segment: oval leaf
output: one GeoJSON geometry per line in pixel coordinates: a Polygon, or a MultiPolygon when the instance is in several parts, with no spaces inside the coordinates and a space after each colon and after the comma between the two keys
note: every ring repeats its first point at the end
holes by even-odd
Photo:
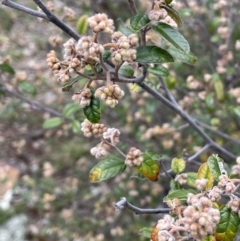
{"type": "Polygon", "coordinates": [[[81,108],[79,104],[74,103],[70,103],[68,104],[67,104],[63,110],[63,113],[64,117],[71,117],[77,112],[81,110],[81,108]]]}
{"type": "Polygon", "coordinates": [[[137,166],[138,171],[145,177],[152,181],[156,181],[158,180],[158,176],[160,171],[159,166],[156,162],[161,157],[152,151],[147,151],[142,155],[144,159],[140,166],[137,166]]]}
{"type": "Polygon", "coordinates": [[[153,29],[158,33],[167,41],[170,43],[176,48],[186,53],[188,53],[190,52],[190,48],[187,40],[175,29],[169,25],[165,23],[157,23],[152,26],[153,29]]]}
{"type": "Polygon", "coordinates": [[[169,70],[163,66],[158,66],[160,65],[153,67],[149,67],[148,70],[149,72],[155,75],[160,76],[168,76],[169,74],[169,70]]]}
{"type": "Polygon", "coordinates": [[[6,72],[13,75],[15,74],[15,70],[7,63],[5,62],[1,64],[0,65],[0,70],[4,72],[6,72]]]}
{"type": "Polygon", "coordinates": [[[26,82],[20,82],[18,85],[19,89],[24,93],[30,94],[32,95],[36,95],[37,93],[37,89],[33,84],[26,82]]]}
{"type": "Polygon", "coordinates": [[[186,54],[179,50],[173,47],[169,47],[171,48],[168,48],[168,52],[172,55],[174,59],[188,64],[190,65],[194,65],[195,64],[197,60],[196,56],[191,53],[186,54]]]}
{"type": "Polygon", "coordinates": [[[214,181],[214,178],[209,168],[208,163],[204,163],[199,167],[197,175],[197,179],[208,179],[208,181],[206,186],[209,190],[213,185],[214,181]]]}
{"type": "Polygon", "coordinates": [[[87,29],[87,22],[88,16],[86,15],[84,15],[80,17],[77,23],[77,24],[76,28],[78,33],[81,34],[85,34],[85,33],[87,29]]]}
{"type": "Polygon", "coordinates": [[[80,79],[84,79],[83,78],[82,76],[77,76],[77,77],[73,79],[69,82],[65,84],[62,88],[63,93],[64,92],[67,92],[72,88],[73,84],[74,84],[80,80],[80,79]]]}
{"type": "Polygon", "coordinates": [[[216,229],[215,234],[216,241],[233,241],[236,236],[237,232],[239,228],[240,222],[240,218],[237,213],[232,212],[227,206],[223,206],[220,210],[220,220],[218,224],[216,229]]]}
{"type": "Polygon", "coordinates": [[[126,166],[123,160],[118,159],[114,157],[110,158],[108,158],[99,162],[96,166],[91,169],[89,176],[90,182],[98,182],[109,179],[116,176],[121,173],[125,170],[126,166]]]}
{"type": "Polygon", "coordinates": [[[137,14],[130,19],[130,23],[131,27],[135,30],[139,30],[146,26],[150,21],[147,15],[146,14],[142,14],[141,13],[137,14]]]}
{"type": "Polygon", "coordinates": [[[125,63],[120,67],[119,72],[119,73],[125,76],[129,77],[133,77],[134,73],[134,71],[133,67],[126,63],[125,63]]]}
{"type": "Polygon", "coordinates": [[[158,230],[155,225],[153,229],[152,228],[151,236],[151,240],[154,241],[158,241],[158,230]]]}
{"type": "Polygon", "coordinates": [[[197,192],[196,190],[188,189],[182,189],[180,190],[172,191],[171,193],[164,197],[163,201],[166,202],[167,200],[171,200],[176,198],[180,200],[187,200],[189,192],[190,193],[196,194],[197,192]]]}
{"type": "Polygon", "coordinates": [[[137,48],[137,57],[135,61],[137,62],[144,63],[157,63],[172,62],[174,61],[173,57],[165,50],[161,48],[154,46],[140,46],[138,47],[137,48]]]}
{"type": "Polygon", "coordinates": [[[79,133],[81,131],[81,127],[80,122],[76,120],[72,120],[71,124],[73,133],[79,133]]]}
{"type": "Polygon", "coordinates": [[[185,163],[184,159],[182,159],[174,158],[171,163],[171,169],[172,169],[174,173],[178,174],[184,171],[186,166],[186,161],[185,163]]]}
{"type": "Polygon", "coordinates": [[[216,181],[219,181],[219,176],[222,175],[227,175],[227,172],[224,167],[223,162],[224,162],[223,159],[222,159],[216,155],[213,155],[209,157],[207,161],[209,168],[213,176],[216,181]]]}
{"type": "MultiPolygon", "coordinates": [[[[183,22],[179,14],[175,9],[168,5],[162,4],[161,7],[162,7],[167,11],[169,16],[177,23],[178,27],[180,27],[181,26],[183,22]]],[[[167,3],[172,1],[173,0],[169,0],[165,2],[168,4],[170,3],[167,3]]]]}
{"type": "Polygon", "coordinates": [[[91,101],[90,105],[83,108],[84,114],[88,120],[92,123],[98,123],[100,121],[101,113],[100,104],[100,100],[94,96],[94,89],[92,88],[90,88],[92,93],[91,101]]]}
{"type": "Polygon", "coordinates": [[[197,173],[193,172],[188,172],[187,175],[187,184],[192,187],[196,187],[196,185],[197,173]]]}
{"type": "Polygon", "coordinates": [[[49,129],[57,127],[61,125],[62,123],[62,118],[58,117],[55,117],[51,118],[47,120],[43,123],[43,128],[45,129],[49,129]]]}

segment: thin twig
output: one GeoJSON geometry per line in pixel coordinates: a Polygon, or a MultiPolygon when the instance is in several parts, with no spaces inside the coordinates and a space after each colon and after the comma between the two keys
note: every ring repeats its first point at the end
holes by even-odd
{"type": "Polygon", "coordinates": [[[116,210],[120,210],[126,207],[127,208],[130,210],[134,211],[135,214],[153,214],[166,213],[170,213],[168,212],[172,209],[168,208],[151,209],[145,209],[139,208],[129,203],[125,197],[122,197],[120,201],[118,201],[115,205],[116,210]]]}
{"type": "Polygon", "coordinates": [[[163,95],[152,88],[147,84],[144,82],[140,83],[137,84],[149,93],[158,100],[171,109],[176,113],[182,117],[182,119],[183,119],[188,122],[191,127],[198,133],[200,134],[205,141],[207,143],[211,144],[213,148],[214,148],[226,156],[230,159],[236,159],[236,156],[224,148],[220,146],[209,137],[203,130],[195,121],[192,117],[182,110],[179,106],[174,104],[163,96],[163,95]]]}
{"type": "Polygon", "coordinates": [[[102,139],[103,142],[108,145],[115,149],[115,150],[125,158],[126,158],[126,155],[115,145],[113,145],[109,142],[104,139],[102,139]]]}
{"type": "Polygon", "coordinates": [[[36,17],[42,18],[46,20],[49,20],[46,14],[43,13],[32,9],[21,5],[14,2],[10,0],[2,0],[2,4],[6,6],[14,9],[28,14],[36,17]]]}
{"type": "Polygon", "coordinates": [[[128,0],[129,5],[132,15],[136,15],[137,13],[137,9],[135,3],[135,1],[133,0],[128,0]]]}

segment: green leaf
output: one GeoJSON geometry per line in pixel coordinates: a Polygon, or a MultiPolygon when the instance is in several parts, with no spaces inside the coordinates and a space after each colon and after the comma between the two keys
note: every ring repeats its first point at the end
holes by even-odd
{"type": "MultiPolygon", "coordinates": [[[[168,5],[162,4],[161,7],[165,9],[168,13],[169,16],[177,23],[178,27],[182,27],[181,26],[183,22],[179,14],[175,9],[168,5]]],[[[173,0],[169,0],[167,1],[166,2],[166,3],[170,2],[173,0]]]]}
{"type": "Polygon", "coordinates": [[[140,166],[137,166],[138,171],[145,177],[152,181],[156,181],[158,180],[158,176],[160,171],[159,166],[156,161],[160,159],[160,156],[154,152],[152,151],[147,151],[142,154],[142,155],[144,159],[140,166]]]}
{"type": "Polygon", "coordinates": [[[71,117],[77,112],[81,110],[81,108],[79,104],[74,103],[70,103],[68,104],[64,107],[63,112],[62,111],[64,117],[71,117]]]}
{"type": "Polygon", "coordinates": [[[173,159],[172,160],[171,165],[171,169],[172,169],[174,173],[178,174],[184,171],[186,166],[186,161],[185,163],[184,159],[179,158],[175,158],[173,159]]]}
{"type": "Polygon", "coordinates": [[[148,70],[149,72],[155,75],[160,76],[168,76],[169,74],[169,70],[163,66],[159,65],[158,65],[154,67],[149,67],[148,70]]]}
{"type": "Polygon", "coordinates": [[[15,70],[7,63],[5,62],[1,64],[0,65],[0,70],[4,72],[6,72],[13,75],[15,74],[15,70]]]}
{"type": "Polygon", "coordinates": [[[168,50],[169,54],[170,53],[174,59],[188,64],[190,65],[194,65],[195,64],[197,60],[196,56],[191,53],[186,54],[179,50],[174,47],[169,47],[168,50]]]}
{"type": "Polygon", "coordinates": [[[179,199],[180,200],[187,200],[189,192],[190,193],[196,194],[197,192],[196,190],[188,189],[180,189],[182,190],[177,190],[172,192],[166,196],[164,197],[163,201],[166,202],[167,200],[171,200],[175,198],[179,199]]]}
{"type": "Polygon", "coordinates": [[[152,230],[154,228],[150,227],[145,227],[139,230],[139,231],[142,237],[144,237],[150,239],[152,230]]]}
{"type": "Polygon", "coordinates": [[[223,159],[222,159],[216,155],[212,155],[208,158],[207,162],[210,170],[213,176],[216,181],[219,181],[219,176],[222,175],[227,175],[227,172],[224,167],[223,163],[224,163],[223,159]]]}
{"type": "Polygon", "coordinates": [[[233,211],[226,206],[223,206],[220,210],[220,220],[218,224],[216,229],[215,234],[216,241],[233,241],[238,231],[240,223],[240,218],[237,213],[231,212],[233,211]]]}
{"type": "Polygon", "coordinates": [[[95,166],[94,166],[90,172],[89,176],[90,182],[98,182],[109,179],[116,176],[121,173],[125,170],[126,166],[123,160],[119,159],[115,157],[110,157],[106,159],[101,161],[95,166]]]}
{"type": "Polygon", "coordinates": [[[128,36],[134,33],[136,33],[136,31],[130,26],[121,25],[120,30],[125,36],[128,36]]]}
{"type": "Polygon", "coordinates": [[[106,62],[111,55],[111,51],[109,50],[105,50],[102,55],[103,61],[106,62]]]}
{"type": "Polygon", "coordinates": [[[209,190],[213,185],[214,181],[214,178],[210,170],[207,162],[205,163],[204,163],[199,167],[197,175],[197,179],[208,179],[208,181],[206,186],[209,190]]]}
{"type": "Polygon", "coordinates": [[[165,23],[159,23],[161,22],[157,23],[152,26],[153,30],[154,30],[161,35],[164,39],[170,43],[176,48],[186,53],[188,53],[190,52],[190,48],[188,42],[179,32],[169,25],[165,23]]]}
{"type": "Polygon", "coordinates": [[[146,26],[150,21],[147,15],[145,14],[140,13],[138,14],[137,14],[130,19],[130,23],[131,27],[135,30],[139,30],[146,26]]]}
{"type": "Polygon", "coordinates": [[[187,172],[187,184],[192,187],[196,187],[196,185],[197,173],[193,172],[187,172]]]}
{"type": "Polygon", "coordinates": [[[92,94],[91,101],[90,105],[83,108],[84,114],[88,120],[92,123],[98,123],[100,120],[101,115],[100,100],[94,96],[94,89],[90,87],[92,94]]]}
{"type": "Polygon", "coordinates": [[[80,17],[77,23],[76,28],[78,33],[81,34],[85,34],[87,29],[88,24],[87,22],[88,16],[86,15],[84,15],[80,17]]]}
{"type": "Polygon", "coordinates": [[[125,63],[120,67],[119,72],[119,73],[125,76],[129,77],[133,77],[134,75],[134,71],[133,67],[126,63],[125,63]]]}
{"type": "Polygon", "coordinates": [[[24,93],[30,94],[32,95],[36,95],[37,93],[37,89],[33,84],[23,81],[25,82],[19,82],[18,86],[20,90],[24,93]]]}
{"type": "Polygon", "coordinates": [[[72,120],[71,124],[73,133],[77,133],[75,134],[80,133],[81,129],[81,126],[79,121],[77,120],[72,120]]]}
{"type": "Polygon", "coordinates": [[[240,117],[240,106],[239,105],[238,107],[234,108],[233,112],[234,110],[234,114],[236,114],[236,116],[240,117]]]}
{"type": "Polygon", "coordinates": [[[173,57],[165,50],[161,48],[154,46],[140,46],[138,47],[137,48],[137,57],[135,61],[137,62],[144,63],[157,63],[172,62],[174,61],[173,57]]]}
{"type": "Polygon", "coordinates": [[[183,189],[181,184],[178,184],[180,183],[174,180],[171,180],[170,182],[170,186],[171,192],[174,190],[179,190],[183,189]]]}
{"type": "Polygon", "coordinates": [[[73,84],[74,84],[80,80],[80,79],[84,79],[83,78],[82,76],[77,76],[77,77],[73,79],[69,82],[65,84],[62,88],[63,93],[64,92],[67,92],[72,88],[73,84]]]}
{"type": "Polygon", "coordinates": [[[43,127],[45,129],[51,129],[57,127],[61,125],[63,121],[62,118],[58,117],[54,117],[49,119],[45,121],[44,120],[43,127]]]}

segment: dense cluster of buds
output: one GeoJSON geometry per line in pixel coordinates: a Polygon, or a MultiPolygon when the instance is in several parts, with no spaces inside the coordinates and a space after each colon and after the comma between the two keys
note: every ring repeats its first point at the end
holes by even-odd
{"type": "Polygon", "coordinates": [[[182,232],[186,234],[187,232],[189,238],[193,238],[195,240],[202,240],[205,236],[213,234],[216,228],[216,226],[220,219],[220,212],[218,209],[212,208],[212,202],[208,198],[203,195],[205,194],[199,194],[195,195],[189,193],[187,202],[188,206],[182,208],[181,214],[179,215],[179,219],[175,219],[169,215],[165,215],[164,218],[159,220],[156,226],[158,233],[158,240],[182,240],[182,235],[181,237],[182,232]]]}
{"type": "Polygon", "coordinates": [[[108,128],[107,131],[106,130],[103,134],[103,139],[110,142],[111,144],[115,146],[119,141],[120,131],[118,129],[114,128],[108,128]]]}
{"type": "Polygon", "coordinates": [[[224,191],[224,193],[229,195],[234,193],[236,189],[236,186],[235,185],[230,178],[225,175],[223,175],[219,176],[219,178],[218,187],[224,191]]]}
{"type": "Polygon", "coordinates": [[[85,107],[90,105],[91,101],[92,94],[90,89],[88,88],[85,89],[78,93],[76,93],[72,96],[72,100],[76,102],[77,103],[79,103],[82,108],[86,108],[85,107]]]}
{"type": "Polygon", "coordinates": [[[100,99],[105,101],[106,104],[113,108],[114,107],[118,104],[119,100],[124,96],[124,92],[118,85],[114,84],[114,85],[107,86],[103,86],[97,89],[95,93],[95,97],[100,98],[100,99]]]}
{"type": "Polygon", "coordinates": [[[103,144],[101,143],[95,147],[91,148],[90,153],[97,159],[105,158],[109,153],[107,149],[103,147],[105,146],[101,145],[103,144]]]}
{"type": "Polygon", "coordinates": [[[111,58],[112,62],[116,65],[120,65],[125,61],[132,63],[136,58],[136,50],[135,48],[138,44],[138,38],[136,34],[131,34],[128,36],[122,35],[124,34],[118,31],[113,34],[112,33],[111,39],[112,37],[112,42],[114,45],[115,46],[110,49],[111,53],[111,58]]]}
{"type": "Polygon", "coordinates": [[[167,11],[162,7],[161,8],[161,4],[165,3],[165,1],[161,0],[155,0],[154,3],[153,9],[148,13],[148,16],[151,21],[156,21],[163,22],[175,28],[177,28],[178,27],[176,22],[169,16],[167,11]]]}
{"type": "Polygon", "coordinates": [[[175,177],[175,181],[179,183],[181,185],[188,183],[187,182],[187,173],[183,173],[181,174],[180,174],[175,177]]]}
{"type": "Polygon", "coordinates": [[[98,13],[100,14],[95,14],[95,15],[89,18],[88,19],[88,23],[90,27],[91,28],[92,28],[95,33],[101,32],[102,31],[109,34],[112,34],[114,30],[114,23],[112,19],[108,19],[107,15],[103,13],[98,13]]]}
{"type": "Polygon", "coordinates": [[[203,178],[201,179],[197,179],[196,182],[196,188],[199,190],[205,190],[208,180],[208,179],[203,178]]]}
{"type": "Polygon", "coordinates": [[[144,159],[143,160],[142,152],[138,149],[134,147],[131,147],[128,154],[127,154],[125,162],[126,165],[131,167],[134,166],[138,166],[142,164],[140,163],[142,163],[144,159]]]}
{"type": "Polygon", "coordinates": [[[106,126],[104,124],[96,123],[97,124],[92,123],[86,119],[81,123],[81,129],[84,134],[84,136],[89,137],[101,137],[104,131],[105,132],[107,130],[106,126]]]}
{"type": "Polygon", "coordinates": [[[85,62],[91,62],[91,60],[99,61],[99,54],[103,52],[104,51],[104,47],[101,44],[94,42],[92,37],[88,36],[84,36],[77,42],[76,47],[76,51],[79,56],[83,57],[85,62]]]}

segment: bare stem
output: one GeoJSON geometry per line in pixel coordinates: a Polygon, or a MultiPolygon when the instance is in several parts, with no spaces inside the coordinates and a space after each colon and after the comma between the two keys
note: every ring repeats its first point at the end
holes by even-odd
{"type": "Polygon", "coordinates": [[[115,205],[116,210],[120,210],[126,207],[127,208],[130,210],[134,211],[135,214],[151,214],[168,213],[170,210],[170,208],[166,208],[152,209],[145,209],[139,208],[129,203],[125,197],[122,197],[120,201],[118,201],[115,205]]]}
{"type": "Polygon", "coordinates": [[[137,13],[137,9],[135,3],[135,1],[133,0],[128,0],[129,5],[132,15],[136,15],[137,13]]]}

